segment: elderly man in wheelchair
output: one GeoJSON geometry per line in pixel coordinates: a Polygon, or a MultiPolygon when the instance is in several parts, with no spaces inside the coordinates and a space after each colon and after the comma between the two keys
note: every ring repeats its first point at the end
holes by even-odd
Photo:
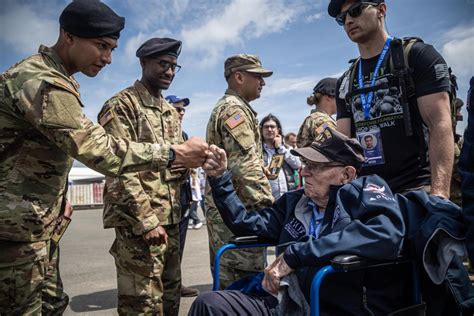
{"type": "MultiPolygon", "coordinates": [[[[230,290],[202,293],[193,304],[188,315],[272,315],[307,314],[311,285],[314,275],[335,256],[342,254],[351,254],[375,260],[396,260],[400,256],[406,229],[399,204],[385,181],[376,175],[357,177],[357,173],[364,161],[363,150],[357,140],[349,138],[327,127],[310,147],[295,149],[292,154],[300,156],[303,163],[304,189],[288,192],[275,202],[271,208],[255,210],[246,210],[235,193],[232,184],[232,174],[227,170],[226,152],[214,146],[210,148],[211,154],[204,166],[207,172],[214,199],[224,221],[234,234],[239,236],[256,235],[277,244],[277,259],[265,269],[261,287],[245,293],[237,290],[230,290]],[[282,280],[297,290],[291,297],[302,300],[297,305],[302,311],[282,310],[282,280]]],[[[410,305],[411,293],[411,266],[402,264],[377,266],[367,270],[357,270],[329,275],[323,284],[320,297],[322,315],[387,315],[410,305]]]]}

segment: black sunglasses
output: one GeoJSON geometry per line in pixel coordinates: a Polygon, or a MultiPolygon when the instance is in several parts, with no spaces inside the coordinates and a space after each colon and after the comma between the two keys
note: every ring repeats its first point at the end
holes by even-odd
{"type": "Polygon", "coordinates": [[[345,25],[346,17],[348,13],[351,17],[356,18],[360,16],[361,15],[364,8],[371,5],[375,6],[379,5],[378,4],[370,2],[359,2],[354,4],[347,10],[338,14],[335,19],[337,23],[341,26],[345,25]]]}

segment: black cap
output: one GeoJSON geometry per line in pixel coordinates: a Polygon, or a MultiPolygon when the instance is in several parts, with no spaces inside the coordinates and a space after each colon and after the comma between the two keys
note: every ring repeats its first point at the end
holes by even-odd
{"type": "Polygon", "coordinates": [[[66,7],[61,14],[59,19],[60,25],[64,30],[79,37],[85,38],[108,37],[118,39],[120,35],[120,31],[124,28],[125,22],[125,18],[119,16],[109,7],[105,4],[97,0],[75,0],[66,7]]]}
{"type": "Polygon", "coordinates": [[[323,79],[319,81],[316,85],[313,90],[313,94],[318,92],[325,95],[334,96],[336,95],[336,91],[337,79],[335,78],[323,78],[323,79]]]}
{"type": "Polygon", "coordinates": [[[333,161],[341,163],[347,166],[352,166],[358,170],[360,169],[365,160],[363,148],[357,140],[353,138],[349,138],[341,133],[328,127],[321,132],[309,147],[300,148],[291,150],[292,155],[300,156],[311,162],[329,162],[333,161]]]}
{"type": "MultiPolygon", "coordinates": [[[[331,16],[335,18],[341,11],[342,5],[348,0],[331,0],[328,7],[328,14],[331,16]]],[[[382,0],[372,0],[370,1],[366,1],[368,2],[376,4],[384,3],[386,1],[382,0]]]]}
{"type": "Polygon", "coordinates": [[[143,57],[148,57],[154,55],[158,56],[159,55],[170,55],[178,57],[181,51],[182,42],[171,38],[153,38],[148,40],[141,45],[136,52],[136,56],[140,58],[143,57]]]}

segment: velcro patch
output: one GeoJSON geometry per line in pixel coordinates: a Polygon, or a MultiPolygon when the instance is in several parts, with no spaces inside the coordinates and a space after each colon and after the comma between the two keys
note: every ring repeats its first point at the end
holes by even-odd
{"type": "Polygon", "coordinates": [[[225,121],[225,122],[230,129],[233,129],[241,124],[245,122],[245,117],[241,114],[240,113],[231,117],[225,121]]]}
{"type": "Polygon", "coordinates": [[[112,120],[115,116],[115,115],[112,109],[110,109],[100,118],[99,123],[100,125],[104,126],[112,120]]]}
{"type": "Polygon", "coordinates": [[[80,94],[72,87],[71,87],[69,83],[64,82],[63,80],[55,79],[54,80],[54,84],[58,86],[62,87],[73,94],[77,97],[80,98],[80,94]]]}

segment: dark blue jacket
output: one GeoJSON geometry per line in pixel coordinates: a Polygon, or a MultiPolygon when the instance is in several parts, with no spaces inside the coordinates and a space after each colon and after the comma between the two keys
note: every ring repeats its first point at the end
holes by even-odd
{"type": "Polygon", "coordinates": [[[423,267],[421,271],[423,300],[427,303],[427,315],[458,315],[462,313],[470,316],[474,311],[474,289],[460,258],[453,253],[455,245],[444,243],[440,240],[462,241],[458,243],[464,246],[467,226],[460,207],[450,201],[428,194],[423,190],[410,192],[404,196],[397,193],[396,197],[404,218],[406,229],[404,248],[411,257],[417,260],[419,267],[423,267]],[[438,266],[443,262],[439,257],[444,257],[445,263],[440,276],[440,281],[435,284],[432,277],[427,274],[429,267],[438,266]]]}
{"type": "MultiPolygon", "coordinates": [[[[402,216],[397,202],[385,181],[377,176],[368,176],[357,179],[341,187],[331,187],[329,202],[326,209],[319,239],[307,236],[307,224],[303,223],[295,213],[295,209],[300,199],[307,199],[303,190],[292,191],[285,194],[270,208],[255,210],[246,210],[233,189],[230,172],[221,177],[209,179],[216,205],[224,221],[235,235],[257,235],[274,241],[280,245],[277,249],[279,253],[284,252],[284,259],[297,275],[303,292],[308,300],[312,276],[321,266],[327,264],[331,258],[339,254],[354,254],[373,259],[394,259],[400,254],[405,229],[402,216]]],[[[402,268],[395,269],[391,267],[367,271],[362,271],[330,275],[323,285],[321,301],[323,309],[333,315],[361,315],[366,314],[363,297],[366,293],[368,307],[376,314],[384,314],[407,305],[402,293],[406,292],[404,273],[410,274],[402,268]]]]}

